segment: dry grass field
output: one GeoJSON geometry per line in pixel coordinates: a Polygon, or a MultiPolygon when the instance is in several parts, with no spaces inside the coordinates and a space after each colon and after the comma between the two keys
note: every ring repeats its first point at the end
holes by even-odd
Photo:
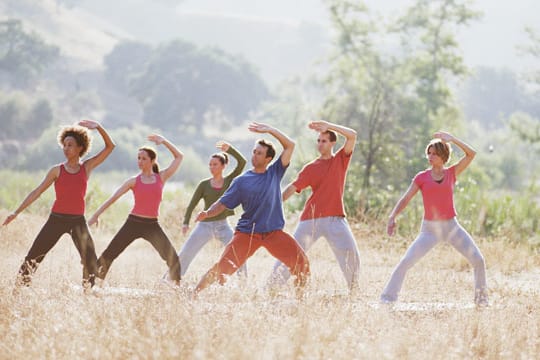
{"type": "MultiPolygon", "coordinates": [[[[399,302],[392,306],[378,304],[378,295],[403,252],[408,239],[383,237],[382,230],[360,225],[353,225],[362,255],[362,282],[358,293],[347,295],[344,281],[328,246],[322,240],[309,252],[312,268],[312,277],[304,298],[299,300],[287,289],[271,295],[263,288],[274,260],[261,248],[248,263],[249,278],[245,279],[233,276],[226,285],[212,287],[193,300],[190,294],[200,277],[219,256],[221,248],[214,242],[205,247],[189,268],[180,291],[171,289],[158,280],[167,268],[151,246],[139,239],[121,255],[113,265],[104,288],[85,296],[80,287],[81,268],[77,253],[69,237],[64,236],[46,258],[34,278],[34,285],[14,295],[12,290],[17,269],[45,217],[23,213],[9,226],[0,228],[3,261],[0,266],[0,359],[46,358],[119,359],[177,358],[184,359],[460,359],[538,359],[540,354],[540,257],[521,247],[514,247],[500,241],[477,239],[487,261],[491,306],[478,310],[473,306],[472,272],[465,260],[449,246],[439,246],[408,273],[399,302]]],[[[93,229],[98,255],[104,249],[111,237],[110,229],[93,229]]],[[[175,224],[166,220],[163,225],[178,249],[184,240],[175,224]]],[[[0,214],[3,220],[7,214],[4,209],[0,214]]]]}

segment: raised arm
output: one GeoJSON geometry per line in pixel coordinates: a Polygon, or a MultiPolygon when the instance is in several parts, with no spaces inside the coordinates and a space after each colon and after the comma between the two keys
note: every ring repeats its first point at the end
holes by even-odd
{"type": "Polygon", "coordinates": [[[235,158],[237,164],[234,170],[229,174],[225,176],[228,177],[234,178],[241,174],[247,162],[245,158],[232,145],[222,140],[221,140],[216,143],[216,147],[229,154],[235,158]]]}
{"type": "Polygon", "coordinates": [[[99,153],[85,161],[84,164],[88,177],[93,169],[99,165],[110,155],[114,148],[115,144],[107,132],[100,123],[90,120],[81,120],[78,124],[89,129],[97,130],[101,136],[105,144],[105,146],[99,153]]]}
{"type": "Polygon", "coordinates": [[[283,148],[283,151],[281,155],[281,161],[283,166],[288,166],[290,162],[295,146],[295,142],[285,134],[278,129],[262,123],[253,122],[249,125],[248,129],[253,132],[262,133],[269,133],[279,141],[283,148]]]}
{"type": "Polygon", "coordinates": [[[396,224],[395,219],[400,212],[404,210],[410,201],[416,194],[420,189],[416,183],[412,182],[408,189],[404,194],[398,201],[390,214],[387,226],[387,231],[388,235],[393,235],[395,231],[395,226],[396,224]]]}
{"type": "Polygon", "coordinates": [[[434,138],[438,138],[445,142],[451,142],[458,146],[464,153],[465,155],[456,163],[455,167],[455,171],[456,177],[466,169],[470,164],[476,155],[476,151],[470,146],[456,137],[446,132],[441,131],[437,132],[433,135],[434,138]]]}
{"type": "Polygon", "coordinates": [[[309,123],[308,127],[318,132],[324,132],[328,130],[332,130],[340,134],[346,138],[346,140],[343,146],[345,154],[348,155],[352,153],[355,147],[357,136],[357,132],[350,128],[340,125],[332,123],[325,121],[313,121],[309,123]]]}
{"type": "Polygon", "coordinates": [[[111,197],[104,202],[95,212],[88,221],[88,225],[98,224],[99,220],[99,216],[119,198],[129,190],[135,185],[136,177],[132,177],[126,181],[115,191],[111,197]]]}
{"type": "Polygon", "coordinates": [[[148,140],[153,142],[157,145],[163,144],[170,151],[174,158],[170,165],[166,168],[164,170],[160,171],[160,175],[163,182],[165,182],[176,172],[179,167],[181,163],[183,158],[183,154],[178,148],[165,138],[162,136],[157,134],[153,134],[148,136],[148,140]]]}
{"type": "Polygon", "coordinates": [[[33,190],[29,193],[19,206],[14,212],[7,216],[5,220],[2,225],[7,225],[16,218],[18,214],[28,207],[30,205],[37,199],[38,199],[43,192],[50,187],[53,182],[58,178],[59,174],[59,167],[60,166],[56,165],[48,171],[45,177],[39,185],[33,190]]]}

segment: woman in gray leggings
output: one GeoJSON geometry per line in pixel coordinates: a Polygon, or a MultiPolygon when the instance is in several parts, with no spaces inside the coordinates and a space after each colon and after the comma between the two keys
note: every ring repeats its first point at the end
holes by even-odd
{"type": "Polygon", "coordinates": [[[417,174],[408,189],[395,206],[388,220],[387,231],[389,235],[393,235],[396,224],[395,217],[404,210],[409,202],[416,194],[420,190],[422,194],[424,209],[424,216],[419,235],[408,249],[404,256],[394,270],[381,296],[381,303],[391,303],[396,301],[407,271],[438,243],[447,242],[463,255],[473,267],[474,271],[475,294],[474,301],[479,306],[487,306],[488,302],[485,271],[485,264],[483,256],[471,237],[461,226],[456,219],[456,213],[453,200],[453,192],[456,179],[468,166],[474,158],[476,153],[470,146],[448,133],[444,132],[437,132],[426,148],[426,155],[431,167],[417,174]],[[450,141],[458,146],[466,154],[454,165],[445,169],[444,165],[449,159],[451,150],[450,141]]]}

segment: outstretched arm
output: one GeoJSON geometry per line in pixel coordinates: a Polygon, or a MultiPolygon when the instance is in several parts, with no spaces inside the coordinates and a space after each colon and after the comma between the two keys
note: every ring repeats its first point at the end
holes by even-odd
{"type": "Polygon", "coordinates": [[[253,132],[260,133],[269,133],[279,141],[283,148],[283,151],[281,155],[281,161],[283,166],[288,166],[290,162],[295,146],[295,142],[285,134],[278,129],[262,123],[253,122],[249,125],[248,129],[253,132]]]}
{"type": "Polygon", "coordinates": [[[99,220],[99,216],[110,206],[119,198],[135,185],[136,178],[132,177],[122,184],[113,194],[113,195],[102,204],[91,217],[88,221],[88,225],[98,224],[99,220]]]}
{"type": "Polygon", "coordinates": [[[461,158],[455,166],[455,171],[456,177],[468,167],[476,155],[476,151],[470,146],[456,137],[446,132],[441,131],[437,132],[433,135],[434,138],[438,138],[445,142],[451,142],[458,146],[465,154],[465,156],[461,158]]]}
{"type": "Polygon", "coordinates": [[[56,180],[59,175],[59,166],[55,166],[51,168],[45,177],[39,185],[33,190],[29,193],[17,209],[6,218],[2,225],[7,225],[17,217],[17,215],[30,205],[37,199],[38,199],[43,192],[50,187],[52,183],[56,180]]]}
{"type": "Polygon", "coordinates": [[[282,191],[282,201],[285,201],[296,192],[297,188],[291,183],[282,191]]]}
{"type": "Polygon", "coordinates": [[[217,200],[216,202],[211,205],[207,210],[199,212],[199,213],[196,218],[196,221],[201,221],[206,219],[207,218],[215,217],[225,210],[226,210],[226,206],[217,200]]]}
{"type": "Polygon", "coordinates": [[[172,154],[174,158],[170,165],[164,170],[160,171],[160,175],[164,183],[176,172],[180,165],[182,161],[183,157],[183,153],[174,145],[170,142],[164,137],[160,135],[156,134],[148,135],[148,140],[153,142],[157,145],[164,144],[172,154]]]}
{"type": "Polygon", "coordinates": [[[105,146],[99,153],[85,161],[84,164],[88,177],[93,169],[99,165],[110,155],[114,148],[115,144],[105,129],[98,122],[90,120],[81,120],[78,124],[89,129],[96,129],[99,133],[103,139],[105,146]]]}
{"type": "Polygon", "coordinates": [[[398,201],[395,206],[390,215],[387,226],[387,231],[388,235],[393,235],[395,231],[395,226],[396,224],[395,219],[398,214],[405,209],[408,204],[418,191],[420,189],[416,183],[412,182],[408,189],[404,194],[398,201]]]}
{"type": "Polygon", "coordinates": [[[309,123],[308,127],[318,132],[324,132],[328,130],[332,130],[340,134],[346,138],[345,144],[343,146],[345,154],[348,155],[352,153],[354,149],[356,142],[357,136],[357,132],[350,128],[340,125],[332,123],[325,121],[313,121],[309,123]]]}

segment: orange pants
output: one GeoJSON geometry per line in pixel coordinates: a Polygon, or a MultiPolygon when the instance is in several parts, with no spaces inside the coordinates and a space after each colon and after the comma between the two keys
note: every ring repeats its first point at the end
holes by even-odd
{"type": "Polygon", "coordinates": [[[231,275],[241,267],[246,261],[250,257],[262,246],[268,250],[268,252],[287,266],[290,272],[295,278],[295,285],[301,287],[305,285],[310,272],[308,259],[304,251],[297,243],[292,236],[281,230],[278,230],[266,233],[259,233],[249,234],[236,231],[231,241],[226,247],[220,259],[208,272],[204,277],[210,277],[209,282],[218,280],[221,285],[226,281],[225,275],[231,275]]]}

